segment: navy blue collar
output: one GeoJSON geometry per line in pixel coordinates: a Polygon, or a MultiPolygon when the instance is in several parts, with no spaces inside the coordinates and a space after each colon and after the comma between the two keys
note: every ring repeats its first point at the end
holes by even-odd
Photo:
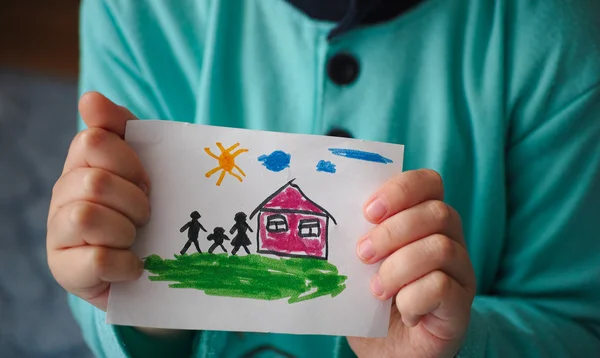
{"type": "Polygon", "coordinates": [[[329,35],[330,40],[331,39],[344,33],[361,24],[371,24],[383,22],[390,20],[409,10],[424,0],[285,0],[312,18],[319,20],[338,22],[338,26],[333,29],[329,35]]]}

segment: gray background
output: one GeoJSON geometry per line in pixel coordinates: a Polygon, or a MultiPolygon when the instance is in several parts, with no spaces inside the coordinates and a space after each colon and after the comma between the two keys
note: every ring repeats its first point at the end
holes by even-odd
{"type": "Polygon", "coordinates": [[[65,292],[54,282],[47,266],[45,244],[46,220],[52,186],[59,176],[69,144],[76,131],[76,114],[77,92],[76,81],[35,75],[0,69],[0,358],[23,357],[92,357],[68,308],[65,292]]]}

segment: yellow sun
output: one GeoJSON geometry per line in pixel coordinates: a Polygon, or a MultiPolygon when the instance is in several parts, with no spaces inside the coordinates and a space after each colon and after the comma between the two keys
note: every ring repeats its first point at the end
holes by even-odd
{"type": "Polygon", "coordinates": [[[218,160],[219,165],[208,172],[204,175],[208,178],[219,171],[222,171],[216,183],[217,186],[220,186],[224,178],[226,173],[228,173],[233,176],[237,178],[242,183],[242,177],[232,171],[236,168],[242,176],[246,176],[242,169],[235,164],[235,158],[239,155],[249,150],[245,149],[239,149],[231,154],[231,152],[241,144],[237,143],[226,149],[222,145],[220,142],[215,143],[221,152],[220,156],[217,156],[211,152],[210,148],[206,147],[205,152],[210,156],[217,160],[218,160]]]}

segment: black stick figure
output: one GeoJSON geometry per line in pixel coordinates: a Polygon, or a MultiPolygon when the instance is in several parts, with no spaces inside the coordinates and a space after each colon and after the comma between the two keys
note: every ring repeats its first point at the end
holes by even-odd
{"type": "Polygon", "coordinates": [[[251,254],[247,247],[247,246],[252,244],[246,233],[248,229],[251,233],[253,231],[246,221],[247,215],[242,212],[238,212],[234,219],[236,222],[229,232],[233,235],[237,230],[237,234],[231,242],[231,243],[234,248],[232,251],[232,255],[235,255],[240,248],[243,247],[247,254],[251,254]]]}
{"type": "Polygon", "coordinates": [[[225,233],[225,229],[221,227],[217,227],[213,229],[213,233],[208,235],[207,240],[211,241],[215,241],[214,242],[207,252],[212,253],[219,245],[226,254],[228,252],[223,245],[224,240],[231,240],[223,233],[225,233]]]}
{"type": "Polygon", "coordinates": [[[201,230],[207,232],[203,226],[202,226],[198,220],[201,216],[197,211],[193,211],[190,215],[192,219],[179,230],[183,233],[186,230],[188,230],[188,240],[180,252],[181,255],[185,254],[191,245],[193,243],[199,253],[202,253],[201,249],[200,249],[198,241],[199,231],[201,230]]]}

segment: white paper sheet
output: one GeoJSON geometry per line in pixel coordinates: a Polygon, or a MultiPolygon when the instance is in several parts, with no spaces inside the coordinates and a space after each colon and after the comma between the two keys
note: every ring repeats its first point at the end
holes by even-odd
{"type": "Polygon", "coordinates": [[[387,335],[391,301],[382,302],[373,297],[369,289],[370,279],[379,265],[364,265],[356,256],[357,240],[373,226],[363,218],[362,204],[387,179],[402,171],[403,146],[344,138],[276,133],[152,120],[127,122],[126,140],[138,154],[151,179],[151,221],[139,231],[133,250],[142,258],[147,258],[145,274],[135,282],[111,285],[107,321],[112,324],[177,329],[216,330],[379,337],[387,335]],[[198,254],[193,239],[185,256],[180,257],[180,251],[188,240],[190,227],[198,227],[191,215],[195,210],[201,215],[198,221],[207,232],[200,229],[197,242],[203,254],[198,254]],[[217,141],[229,155],[225,154],[220,162],[214,158],[222,155],[217,141]],[[246,219],[234,220],[238,212],[246,213],[246,219]],[[211,255],[206,251],[223,239],[222,246],[217,245],[211,255]],[[236,256],[232,256],[233,242],[239,246],[236,256]],[[151,276],[162,278],[167,281],[152,281],[151,276]],[[252,256],[247,256],[244,246],[238,244],[245,244],[252,256]],[[164,262],[174,265],[173,269],[165,268],[164,262]],[[215,227],[223,227],[223,231],[214,233],[215,227]],[[313,267],[310,275],[302,270],[313,267]],[[231,171],[215,169],[218,165],[231,171]],[[179,283],[183,288],[169,287],[179,283]],[[250,229],[244,229],[244,220],[250,229]]]}

